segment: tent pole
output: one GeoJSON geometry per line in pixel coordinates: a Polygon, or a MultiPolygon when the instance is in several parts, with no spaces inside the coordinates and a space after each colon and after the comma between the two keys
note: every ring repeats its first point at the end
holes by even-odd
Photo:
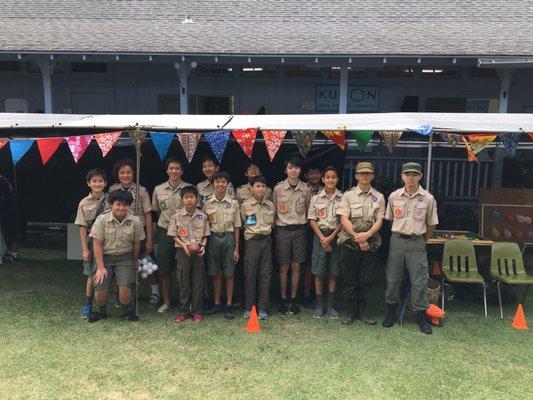
{"type": "Polygon", "coordinates": [[[426,190],[430,192],[430,181],[431,173],[432,153],[433,133],[431,133],[429,137],[428,157],[427,161],[426,174],[426,190]]]}
{"type": "MultiPolygon", "coordinates": [[[[138,146],[135,142],[136,156],[136,188],[135,205],[135,209],[136,213],[139,209],[140,201],[139,191],[140,173],[140,161],[141,157],[140,150],[141,144],[139,141],[138,146]]],[[[135,268],[136,273],[135,274],[136,278],[135,291],[135,311],[138,316],[139,314],[139,275],[137,272],[137,268],[135,268]]]]}

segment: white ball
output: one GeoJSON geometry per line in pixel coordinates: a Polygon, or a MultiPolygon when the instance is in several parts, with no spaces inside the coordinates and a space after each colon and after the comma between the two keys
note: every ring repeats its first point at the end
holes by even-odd
{"type": "Polygon", "coordinates": [[[147,278],[148,274],[145,272],[144,271],[141,275],[142,278],[145,279],[147,278]]]}
{"type": "Polygon", "coordinates": [[[142,268],[140,265],[137,270],[139,272],[143,271],[142,270],[142,268]]]}
{"type": "Polygon", "coordinates": [[[150,260],[146,265],[147,265],[149,269],[150,268],[154,265],[153,264],[150,260]]]}
{"type": "Polygon", "coordinates": [[[141,261],[143,265],[147,264],[148,260],[146,258],[142,258],[144,259],[141,259],[141,261]]]}
{"type": "Polygon", "coordinates": [[[158,265],[157,264],[153,264],[152,269],[153,271],[157,271],[158,269],[158,265]]]}
{"type": "Polygon", "coordinates": [[[153,273],[153,269],[151,268],[150,268],[146,271],[148,275],[151,275],[153,273]]]}

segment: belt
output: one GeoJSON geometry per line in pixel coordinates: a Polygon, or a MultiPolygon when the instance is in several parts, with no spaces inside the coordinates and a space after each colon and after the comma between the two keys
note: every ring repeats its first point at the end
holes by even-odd
{"type": "Polygon", "coordinates": [[[420,237],[423,235],[410,235],[398,233],[397,234],[400,238],[409,240],[411,239],[415,239],[420,237]]]}
{"type": "Polygon", "coordinates": [[[220,232],[222,233],[216,232],[211,232],[211,236],[220,237],[224,237],[228,235],[231,235],[235,232],[220,232]]]}
{"type": "Polygon", "coordinates": [[[293,225],[279,226],[278,228],[286,229],[287,230],[292,231],[296,230],[305,229],[306,225],[307,224],[302,224],[300,225],[293,225]]]}
{"type": "Polygon", "coordinates": [[[252,236],[249,240],[256,240],[258,241],[263,240],[270,239],[270,235],[254,235],[256,236],[252,236]]]}

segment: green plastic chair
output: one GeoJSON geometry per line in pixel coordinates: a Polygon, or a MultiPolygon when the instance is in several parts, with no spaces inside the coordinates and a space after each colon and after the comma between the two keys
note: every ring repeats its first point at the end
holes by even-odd
{"type": "Polygon", "coordinates": [[[517,243],[507,242],[495,242],[492,246],[492,252],[490,270],[490,274],[497,282],[497,287],[501,318],[503,321],[503,314],[500,285],[502,282],[513,285],[526,285],[521,303],[523,303],[526,297],[529,285],[533,284],[533,276],[527,274],[525,270],[522,254],[517,243]]]}
{"type": "MultiPolygon", "coordinates": [[[[482,275],[478,272],[476,256],[474,247],[471,241],[467,240],[447,240],[444,245],[442,265],[442,278],[441,283],[443,288],[445,280],[450,282],[472,284],[478,284],[482,285],[483,290],[484,310],[485,316],[487,319],[487,308],[486,285],[482,275]]],[[[444,311],[444,300],[445,302],[444,290],[441,291],[442,307],[444,311]]]]}

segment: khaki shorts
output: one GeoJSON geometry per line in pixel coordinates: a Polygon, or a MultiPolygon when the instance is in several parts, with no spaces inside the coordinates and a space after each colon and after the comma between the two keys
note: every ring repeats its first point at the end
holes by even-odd
{"type": "Polygon", "coordinates": [[[294,226],[276,227],[276,244],[278,261],[280,265],[287,265],[291,262],[304,263],[307,258],[307,227],[304,225],[292,225],[294,226]]]}
{"type": "Polygon", "coordinates": [[[209,275],[212,276],[222,273],[227,277],[233,277],[235,269],[235,264],[233,261],[234,239],[234,232],[229,232],[221,234],[212,232],[208,239],[207,254],[207,266],[209,275]]]}
{"type": "MultiPolygon", "coordinates": [[[[103,257],[104,265],[107,271],[107,275],[104,279],[102,283],[98,284],[95,283],[94,287],[95,291],[106,290],[112,285],[113,279],[116,279],[117,286],[131,287],[133,283],[136,271],[132,265],[132,252],[120,255],[104,255],[103,257]]],[[[93,270],[95,274],[97,270],[96,261],[93,270]]]]}
{"type": "Polygon", "coordinates": [[[326,253],[321,244],[319,238],[315,235],[313,235],[313,249],[311,259],[311,271],[316,276],[333,276],[338,277],[340,274],[340,269],[339,265],[340,261],[340,246],[334,241],[331,242],[332,252],[326,253]]]}

